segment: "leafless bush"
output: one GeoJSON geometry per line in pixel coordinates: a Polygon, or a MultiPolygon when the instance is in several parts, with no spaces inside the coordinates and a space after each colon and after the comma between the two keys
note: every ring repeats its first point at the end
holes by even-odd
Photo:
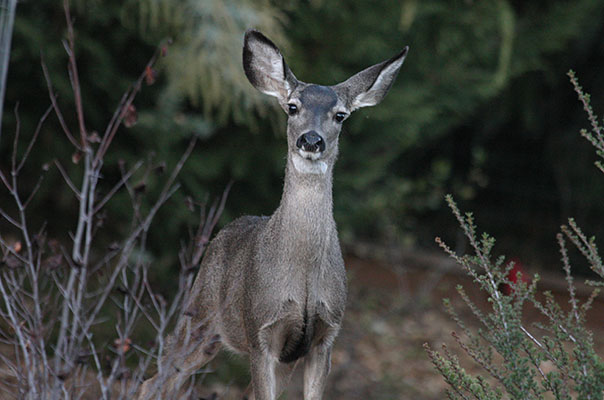
{"type": "MultiPolygon", "coordinates": [[[[68,70],[76,106],[78,134],[73,133],[63,117],[48,71],[42,61],[51,104],[40,120],[24,151],[19,155],[20,125],[16,108],[17,123],[9,173],[0,171],[0,179],[12,198],[15,209],[0,209],[0,214],[14,229],[0,233],[0,339],[2,367],[0,371],[1,398],[45,399],[70,398],[131,398],[151,363],[163,353],[166,330],[180,313],[193,278],[192,272],[199,262],[212,231],[222,210],[227,192],[206,211],[204,206],[191,201],[189,207],[199,212],[197,228],[179,252],[180,272],[176,296],[169,303],[153,290],[148,279],[150,262],[146,257],[146,240],[156,213],[179,188],[176,178],[195,145],[195,138],[166,179],[159,194],[148,209],[143,206],[141,189],[131,181],[135,173],[147,173],[158,167],[151,162],[138,162],[131,166],[120,165],[121,177],[110,190],[103,194],[99,183],[107,153],[119,127],[133,122],[133,101],[151,72],[158,57],[166,51],[160,46],[139,77],[123,96],[102,135],[87,132],[74,46],[75,37],[68,2],[64,0],[68,37],[64,43],[68,56],[68,70]],[[20,176],[47,117],[54,111],[66,137],[74,148],[71,171],[60,160],[54,163],[74,196],[78,211],[69,243],[65,244],[49,237],[45,226],[33,228],[28,217],[29,207],[41,183],[46,167],[33,191],[27,194],[19,187],[20,176]],[[127,234],[107,247],[98,238],[106,206],[120,189],[127,191],[131,200],[132,217],[127,234]],[[135,340],[135,329],[152,330],[155,340],[147,344],[135,340]],[[101,328],[107,329],[107,321],[114,322],[115,340],[102,342],[101,328]],[[70,177],[82,175],[79,185],[70,177]],[[117,310],[114,320],[106,317],[117,310]]],[[[157,371],[162,371],[161,361],[157,371]]]]}

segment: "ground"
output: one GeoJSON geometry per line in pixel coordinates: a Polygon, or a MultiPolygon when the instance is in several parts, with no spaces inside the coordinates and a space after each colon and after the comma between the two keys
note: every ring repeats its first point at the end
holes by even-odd
{"type": "MultiPolygon", "coordinates": [[[[332,368],[324,398],[339,400],[369,399],[374,400],[433,400],[446,398],[445,391],[448,386],[443,379],[435,370],[423,348],[423,343],[428,343],[432,348],[440,350],[443,343],[460,357],[463,366],[470,372],[478,373],[483,371],[466,356],[450,334],[460,330],[443,308],[442,298],[450,298],[456,309],[470,326],[478,326],[469,310],[461,300],[455,288],[460,283],[481,308],[488,309],[485,295],[475,291],[471,279],[464,275],[459,267],[443,256],[432,254],[412,254],[401,258],[395,262],[384,262],[352,256],[346,257],[350,286],[349,301],[343,326],[333,351],[332,368]]],[[[565,292],[566,283],[562,274],[557,272],[545,273],[541,270],[542,279],[541,290],[551,290],[562,306],[569,302],[565,292]]],[[[590,313],[588,326],[595,333],[594,338],[598,349],[604,349],[604,329],[596,315],[604,310],[604,300],[600,296],[590,313]]],[[[302,368],[298,367],[284,399],[302,399],[302,368]]],[[[211,389],[219,393],[219,399],[237,399],[241,391],[232,386],[227,389],[220,385],[216,385],[211,389]]],[[[526,309],[526,326],[536,321],[544,321],[535,309],[526,309]]],[[[588,294],[588,288],[578,283],[578,292],[583,298],[588,294]]]]}
{"type": "MultiPolygon", "coordinates": [[[[395,257],[372,256],[371,252],[358,252],[345,258],[349,279],[349,300],[343,325],[333,351],[332,366],[324,398],[331,400],[354,400],[358,399],[385,400],[421,400],[444,399],[447,385],[433,367],[422,345],[427,342],[433,349],[440,349],[443,343],[459,356],[464,367],[470,372],[476,373],[482,370],[462,353],[450,333],[459,329],[444,310],[442,298],[450,298],[456,310],[470,326],[477,326],[469,310],[461,300],[455,289],[458,284],[463,285],[470,296],[482,309],[488,309],[485,295],[475,290],[476,285],[449,259],[439,254],[421,254],[416,252],[395,257]]],[[[203,370],[211,372],[202,376],[202,382],[198,385],[202,398],[223,400],[240,399],[248,381],[246,361],[234,356],[222,354],[203,370]]],[[[565,293],[566,284],[561,273],[540,273],[544,275],[540,289],[553,291],[560,305],[568,306],[568,297],[565,293]]],[[[588,317],[588,326],[593,332],[597,349],[604,349],[604,328],[599,317],[604,309],[604,299],[599,297],[588,317]]],[[[298,367],[283,399],[302,399],[302,368],[298,367]]],[[[526,309],[526,325],[542,319],[535,310],[526,309]]],[[[588,288],[578,283],[578,292],[583,298],[588,294],[588,288]]],[[[99,398],[92,390],[86,398],[99,398]]],[[[90,380],[94,383],[94,375],[90,373],[90,380]]]]}

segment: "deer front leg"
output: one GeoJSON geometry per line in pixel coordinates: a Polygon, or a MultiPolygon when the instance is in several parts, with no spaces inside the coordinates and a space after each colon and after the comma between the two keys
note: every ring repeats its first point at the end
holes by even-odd
{"type": "Polygon", "coordinates": [[[311,348],[310,352],[305,358],[304,383],[304,400],[320,400],[324,390],[326,379],[330,369],[331,357],[331,346],[320,344],[311,348]]]}
{"type": "Polygon", "coordinates": [[[253,400],[275,400],[277,395],[275,371],[275,368],[278,361],[267,349],[259,349],[251,352],[250,357],[250,364],[253,392],[253,400]]]}
{"type": "MultiPolygon", "coordinates": [[[[286,388],[291,379],[292,374],[297,364],[297,362],[286,364],[278,362],[275,367],[275,371],[276,389],[275,396],[278,398],[283,392],[286,388]]],[[[250,382],[249,386],[244,393],[243,400],[256,400],[253,393],[253,382],[250,382]]]]}

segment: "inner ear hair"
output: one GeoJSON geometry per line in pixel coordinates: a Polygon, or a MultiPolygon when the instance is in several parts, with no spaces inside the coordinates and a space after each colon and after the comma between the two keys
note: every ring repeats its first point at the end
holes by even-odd
{"type": "Polygon", "coordinates": [[[279,98],[281,102],[285,102],[287,97],[296,86],[296,80],[287,65],[281,53],[276,45],[261,33],[255,30],[250,30],[245,33],[243,52],[243,65],[245,74],[252,85],[263,93],[279,98]]]}
{"type": "Polygon", "coordinates": [[[353,76],[344,82],[335,86],[342,87],[348,94],[348,102],[351,112],[362,107],[372,106],[381,102],[394,82],[403,63],[408,51],[406,46],[403,50],[393,57],[387,60],[369,67],[353,76]]]}

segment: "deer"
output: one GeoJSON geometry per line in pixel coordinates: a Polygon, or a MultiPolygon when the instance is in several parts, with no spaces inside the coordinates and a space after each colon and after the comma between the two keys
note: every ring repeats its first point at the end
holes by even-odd
{"type": "Polygon", "coordinates": [[[172,372],[146,380],[139,389],[138,398],[166,398],[193,373],[213,359],[222,346],[249,357],[251,383],[244,395],[250,400],[275,400],[284,390],[297,364],[304,360],[304,400],[321,400],[330,368],[332,346],[341,326],[347,299],[347,277],[333,214],[332,175],[338,152],[338,142],[343,123],[354,110],[380,103],[393,84],[408,52],[408,46],[391,58],[367,68],[336,85],[326,86],[302,82],[294,76],[277,46],[257,30],[248,30],[244,36],[243,69],[251,85],[266,95],[276,97],[280,106],[287,114],[287,154],[282,197],[278,207],[271,216],[243,216],[226,225],[209,244],[182,314],[173,333],[166,341],[164,368],[171,368],[172,372]]]}

